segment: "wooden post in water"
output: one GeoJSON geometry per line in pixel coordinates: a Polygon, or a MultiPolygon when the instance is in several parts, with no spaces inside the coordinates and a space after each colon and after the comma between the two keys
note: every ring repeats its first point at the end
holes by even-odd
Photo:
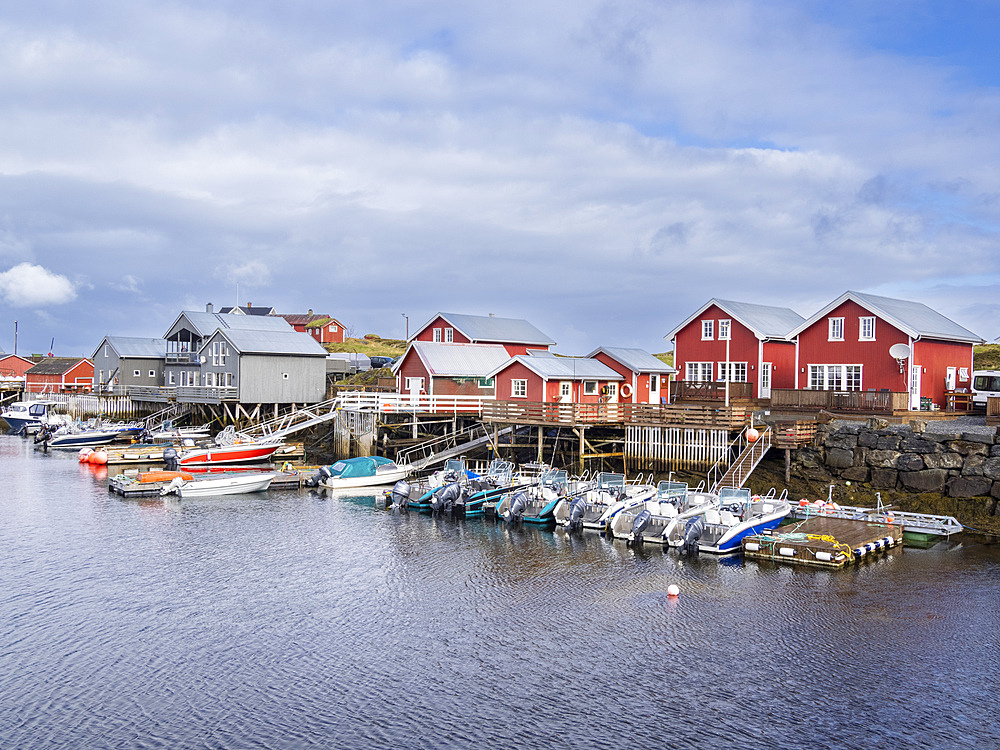
{"type": "Polygon", "coordinates": [[[785,457],[785,482],[787,486],[790,481],[790,472],[791,454],[791,450],[788,446],[784,449],[785,457]]]}
{"type": "Polygon", "coordinates": [[[540,424],[537,428],[537,434],[538,446],[537,461],[540,465],[543,461],[543,441],[544,437],[543,428],[540,424]]]}
{"type": "Polygon", "coordinates": [[[584,471],[584,459],[585,439],[584,437],[585,433],[584,428],[578,428],[580,429],[574,428],[579,437],[578,448],[578,474],[582,475],[584,471]]]}

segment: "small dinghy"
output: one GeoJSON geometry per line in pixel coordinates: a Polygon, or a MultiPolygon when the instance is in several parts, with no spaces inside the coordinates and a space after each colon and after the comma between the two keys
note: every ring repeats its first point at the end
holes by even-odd
{"type": "Polygon", "coordinates": [[[277,472],[231,472],[190,479],[179,477],[175,478],[161,490],[161,495],[176,493],[183,499],[198,497],[206,497],[259,492],[267,490],[273,479],[277,476],[277,472]]]}

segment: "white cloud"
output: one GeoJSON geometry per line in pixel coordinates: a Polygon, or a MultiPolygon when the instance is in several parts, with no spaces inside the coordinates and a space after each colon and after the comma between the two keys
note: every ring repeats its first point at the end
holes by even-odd
{"type": "Polygon", "coordinates": [[[74,286],[65,276],[53,273],[41,266],[28,263],[21,263],[0,274],[0,296],[13,307],[41,307],[51,305],[63,305],[77,298],[74,286]]]}

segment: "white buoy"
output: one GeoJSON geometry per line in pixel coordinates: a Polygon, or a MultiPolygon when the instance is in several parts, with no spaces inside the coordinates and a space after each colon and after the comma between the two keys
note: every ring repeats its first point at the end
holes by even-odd
{"type": "Polygon", "coordinates": [[[677,598],[680,592],[679,588],[676,584],[672,584],[668,586],[667,591],[668,597],[673,598],[677,598]]]}

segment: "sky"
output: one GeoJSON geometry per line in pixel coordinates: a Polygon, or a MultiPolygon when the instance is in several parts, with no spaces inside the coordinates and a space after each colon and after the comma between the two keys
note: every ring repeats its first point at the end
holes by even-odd
{"type": "Polygon", "coordinates": [[[556,341],[559,353],[584,354],[599,346],[633,346],[662,353],[667,333],[712,297],[791,307],[806,318],[849,289],[924,302],[989,341],[1000,336],[1000,90],[1000,0],[955,2],[821,0],[509,0],[501,4],[429,1],[97,0],[5,3],[0,14],[0,349],[22,353],[91,354],[104,335],[161,336],[181,311],[250,303],[293,314],[312,309],[338,318],[352,334],[400,338],[439,311],[526,318],[556,341]]]}

